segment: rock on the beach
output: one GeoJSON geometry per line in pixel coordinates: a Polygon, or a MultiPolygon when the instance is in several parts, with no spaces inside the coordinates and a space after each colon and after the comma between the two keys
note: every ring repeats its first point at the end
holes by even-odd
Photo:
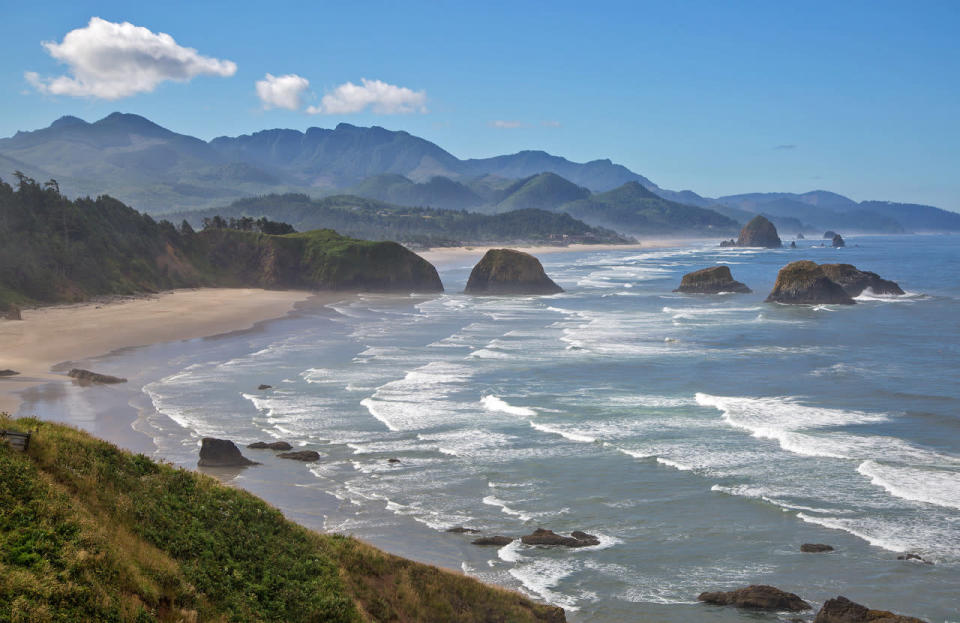
{"type": "Polygon", "coordinates": [[[854,304],[855,302],[843,288],[828,277],[822,268],[812,261],[804,260],[790,263],[780,270],[773,289],[765,301],[791,304],[854,304]]]}
{"type": "Polygon", "coordinates": [[[742,228],[736,243],[738,247],[749,247],[782,248],[782,242],[778,235],[776,228],[768,219],[761,215],[757,215],[742,228]]]}
{"type": "Polygon", "coordinates": [[[514,541],[514,538],[503,536],[492,536],[490,537],[481,537],[472,541],[471,544],[482,546],[504,546],[514,541]]]}
{"type": "Polygon", "coordinates": [[[67,375],[73,378],[82,385],[95,384],[114,384],[127,382],[127,379],[113,376],[96,373],[87,370],[79,369],[71,369],[67,375]]]}
{"type": "Polygon", "coordinates": [[[528,545],[562,546],[576,548],[597,545],[601,542],[596,536],[579,531],[575,531],[570,537],[567,537],[557,534],[551,530],[541,528],[534,531],[532,534],[521,537],[521,542],[528,545]]]}
{"type": "Polygon", "coordinates": [[[260,441],[249,444],[246,448],[255,449],[267,449],[281,451],[292,450],[292,445],[284,441],[264,442],[260,441]]]}
{"type": "Polygon", "coordinates": [[[21,310],[16,304],[11,304],[7,309],[3,316],[5,320],[22,321],[21,310]]]}
{"type": "Polygon", "coordinates": [[[833,551],[835,550],[832,546],[825,544],[821,544],[803,543],[800,548],[801,552],[810,553],[817,553],[833,551]]]}
{"type": "Polygon", "coordinates": [[[547,276],[539,260],[530,254],[510,249],[490,249],[472,270],[465,291],[471,294],[554,294],[564,291],[547,276]]]}
{"type": "Polygon", "coordinates": [[[239,467],[259,464],[244,457],[234,443],[228,440],[207,437],[202,439],[198,465],[202,467],[239,467]]]}
{"type": "Polygon", "coordinates": [[[712,294],[724,292],[745,293],[750,293],[751,289],[744,284],[733,279],[729,266],[720,265],[702,269],[688,273],[682,277],[680,286],[673,292],[712,294]]]}
{"type": "Polygon", "coordinates": [[[698,595],[698,600],[715,605],[730,605],[742,608],[777,611],[786,611],[795,612],[812,609],[811,605],[795,594],[783,591],[775,587],[766,585],[752,585],[747,587],[728,592],[705,592],[698,595]]]}
{"type": "Polygon", "coordinates": [[[262,391],[263,390],[271,389],[272,387],[271,385],[265,384],[261,384],[258,386],[258,390],[262,391]]]}
{"type": "Polygon", "coordinates": [[[868,271],[863,271],[850,264],[824,264],[819,265],[828,278],[838,284],[852,297],[858,296],[868,288],[875,294],[882,295],[901,295],[905,293],[896,282],[882,278],[876,273],[868,271]]]}
{"type": "Polygon", "coordinates": [[[11,369],[3,369],[5,370],[0,370],[0,377],[6,377],[19,375],[19,372],[15,371],[11,369]]]}
{"type": "Polygon", "coordinates": [[[310,450],[303,451],[300,451],[281,453],[276,456],[280,458],[310,462],[317,461],[321,458],[318,452],[310,450]]]}
{"type": "Polygon", "coordinates": [[[886,611],[873,610],[851,601],[842,596],[827,600],[815,617],[814,623],[927,623],[917,618],[899,615],[886,611]]]}
{"type": "Polygon", "coordinates": [[[836,234],[832,239],[832,247],[837,248],[845,247],[845,242],[840,234],[836,234]]]}

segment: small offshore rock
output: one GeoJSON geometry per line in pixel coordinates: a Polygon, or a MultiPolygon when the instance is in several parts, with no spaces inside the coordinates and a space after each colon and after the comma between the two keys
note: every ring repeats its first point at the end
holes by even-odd
{"type": "Polygon", "coordinates": [[[906,294],[896,282],[882,278],[876,273],[868,271],[863,271],[850,264],[821,264],[821,268],[829,279],[840,285],[851,297],[859,296],[865,290],[869,288],[875,295],[901,295],[906,294]]]}
{"type": "Polygon", "coordinates": [[[804,240],[805,238],[802,232],[798,232],[797,236],[796,237],[797,240],[804,240]]]}
{"type": "Polygon", "coordinates": [[[914,553],[908,553],[906,554],[897,556],[897,560],[916,561],[921,562],[928,565],[933,565],[934,563],[923,558],[919,555],[914,553]]]}
{"type": "Polygon", "coordinates": [[[834,551],[834,549],[831,545],[823,544],[803,543],[800,548],[801,552],[810,553],[816,553],[834,551]]]}
{"type": "Polygon", "coordinates": [[[539,260],[532,255],[511,249],[490,249],[474,267],[466,285],[465,292],[471,294],[556,294],[564,291],[547,276],[539,260]]]}
{"type": "Polygon", "coordinates": [[[719,265],[698,270],[685,274],[682,278],[680,286],[673,292],[708,294],[715,294],[724,292],[745,293],[753,292],[746,285],[733,279],[730,268],[724,265],[719,265]]]}
{"type": "Polygon", "coordinates": [[[736,242],[736,246],[741,247],[749,247],[782,248],[782,242],[778,235],[776,228],[767,218],[761,215],[757,215],[743,227],[736,242]]]}
{"type": "Polygon", "coordinates": [[[263,390],[272,389],[272,386],[267,384],[261,384],[258,386],[258,390],[262,391],[263,390]]]}
{"type": "Polygon", "coordinates": [[[886,611],[871,610],[842,596],[827,600],[815,617],[814,623],[927,623],[920,619],[896,614],[886,611]]]}
{"type": "Polygon", "coordinates": [[[772,586],[764,585],[752,585],[747,587],[728,592],[705,592],[698,595],[698,600],[715,605],[730,605],[742,608],[775,611],[785,611],[796,612],[812,609],[811,605],[795,594],[784,591],[772,586]]]}
{"type": "Polygon", "coordinates": [[[306,451],[287,452],[278,454],[277,457],[280,458],[310,462],[318,461],[320,459],[320,455],[318,452],[310,450],[304,450],[306,451]]]}
{"type": "Polygon", "coordinates": [[[719,246],[725,248],[731,247],[735,247],[737,246],[737,242],[733,239],[728,239],[730,240],[724,240],[720,242],[719,246]]]}
{"type": "Polygon", "coordinates": [[[855,302],[843,288],[828,277],[820,266],[808,259],[790,263],[780,270],[773,289],[765,301],[789,304],[855,304],[855,302]]]}
{"type": "Polygon", "coordinates": [[[504,546],[514,541],[514,538],[503,536],[493,536],[491,537],[481,537],[472,541],[471,544],[482,546],[504,546]]]}
{"type": "Polygon", "coordinates": [[[0,370],[0,377],[7,377],[19,375],[19,372],[15,371],[11,369],[7,369],[3,370],[0,370]]]}
{"type": "Polygon", "coordinates": [[[791,243],[790,248],[795,249],[797,248],[797,246],[795,241],[791,241],[791,243]]]}
{"type": "Polygon", "coordinates": [[[7,320],[17,321],[21,321],[22,319],[21,311],[20,307],[12,303],[7,309],[4,314],[3,318],[7,320]]]}
{"type": "Polygon", "coordinates": [[[445,532],[452,533],[461,534],[468,533],[473,534],[481,532],[476,529],[469,528],[461,526],[449,528],[445,532]]]}
{"type": "Polygon", "coordinates": [[[391,458],[387,459],[387,461],[388,463],[395,464],[401,463],[401,460],[397,458],[391,458]]]}
{"type": "Polygon", "coordinates": [[[262,441],[249,444],[246,448],[255,449],[267,449],[281,451],[291,450],[292,446],[287,442],[283,441],[265,442],[262,441]]]}
{"type": "Polygon", "coordinates": [[[207,437],[202,439],[200,448],[198,465],[202,467],[239,467],[259,464],[244,457],[234,443],[228,440],[207,437]]]}
{"type": "Polygon", "coordinates": [[[832,247],[836,248],[846,247],[844,240],[840,234],[836,234],[832,239],[832,247]]]}
{"type": "Polygon", "coordinates": [[[597,537],[578,531],[569,537],[564,536],[557,534],[551,530],[541,528],[528,535],[521,537],[521,542],[527,545],[562,546],[576,548],[596,545],[600,543],[597,537]]]}
{"type": "Polygon", "coordinates": [[[79,369],[71,369],[68,374],[69,377],[73,378],[82,385],[97,384],[115,384],[127,382],[127,379],[113,376],[96,373],[87,370],[79,369]]]}

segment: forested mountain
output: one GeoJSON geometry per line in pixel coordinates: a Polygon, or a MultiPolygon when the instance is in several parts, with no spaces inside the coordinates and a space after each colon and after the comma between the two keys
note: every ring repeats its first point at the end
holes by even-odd
{"type": "Polygon", "coordinates": [[[553,173],[545,172],[515,182],[501,191],[499,200],[491,211],[502,212],[519,209],[531,209],[554,210],[564,204],[589,197],[591,193],[588,189],[577,185],[553,173]]]}
{"type": "Polygon", "coordinates": [[[483,198],[468,187],[447,177],[437,176],[424,183],[416,183],[399,174],[382,174],[368,178],[350,190],[350,194],[405,206],[427,206],[436,208],[460,210],[477,208],[485,203],[483,198]]]}
{"type": "Polygon", "coordinates": [[[178,214],[176,218],[185,218],[196,225],[215,215],[226,217],[264,217],[290,223],[300,229],[330,228],[349,236],[373,240],[396,240],[410,245],[425,246],[445,246],[469,243],[505,243],[513,241],[551,243],[576,242],[609,243],[626,243],[631,241],[611,231],[590,226],[565,214],[532,209],[519,210],[493,215],[454,210],[399,206],[361,197],[343,195],[314,199],[302,193],[256,197],[237,201],[228,206],[201,211],[178,214]]]}

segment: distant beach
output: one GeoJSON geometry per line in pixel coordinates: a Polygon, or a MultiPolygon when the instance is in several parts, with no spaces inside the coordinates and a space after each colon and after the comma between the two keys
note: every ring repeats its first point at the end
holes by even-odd
{"type": "Polygon", "coordinates": [[[479,245],[452,247],[436,247],[416,252],[421,256],[434,264],[472,258],[479,259],[488,249],[508,247],[537,256],[547,254],[578,252],[588,252],[645,250],[688,246],[692,244],[703,242],[708,239],[674,238],[657,238],[653,239],[644,239],[635,244],[618,245],[612,244],[573,244],[566,246],[549,245],[529,246],[512,246],[508,244],[492,245],[479,245]]]}

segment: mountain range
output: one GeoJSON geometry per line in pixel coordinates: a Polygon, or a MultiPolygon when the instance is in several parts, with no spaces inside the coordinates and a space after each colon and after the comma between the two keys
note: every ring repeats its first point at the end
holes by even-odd
{"type": "Polygon", "coordinates": [[[753,193],[708,199],[693,192],[663,189],[643,176],[607,159],[578,163],[537,150],[480,159],[460,159],[430,141],[405,132],[340,123],[335,129],[310,128],[305,131],[276,129],[207,141],[168,130],[139,115],[114,113],[92,124],[73,116],[62,117],[48,127],[0,139],[0,178],[18,170],[35,179],[55,178],[68,196],[108,194],[149,213],[158,214],[224,206],[243,197],[300,192],[315,197],[351,194],[399,205],[498,213],[521,209],[564,211],[593,225],[611,227],[628,234],[666,231],[724,235],[756,214],[765,214],[786,234],[815,233],[824,229],[884,233],[960,230],[960,214],[922,205],[876,201],[859,202],[821,189],[806,193],[753,193]]]}

